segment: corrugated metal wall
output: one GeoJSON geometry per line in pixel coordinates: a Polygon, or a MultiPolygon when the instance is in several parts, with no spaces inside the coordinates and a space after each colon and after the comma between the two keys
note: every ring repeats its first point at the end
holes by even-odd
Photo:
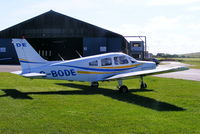
{"type": "Polygon", "coordinates": [[[120,38],[114,38],[98,37],[87,37],[83,39],[83,55],[86,56],[98,54],[109,52],[121,52],[122,50],[122,39],[120,38]]]}
{"type": "Polygon", "coordinates": [[[12,46],[11,39],[0,39],[0,64],[19,64],[16,52],[13,45],[12,46]]]}
{"type": "Polygon", "coordinates": [[[107,44],[108,52],[124,52],[124,46],[123,48],[124,43],[122,38],[107,38],[107,44]]]}

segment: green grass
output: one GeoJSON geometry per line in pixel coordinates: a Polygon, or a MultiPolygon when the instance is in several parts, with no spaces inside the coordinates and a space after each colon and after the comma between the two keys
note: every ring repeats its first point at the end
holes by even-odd
{"type": "Polygon", "coordinates": [[[182,56],[184,56],[192,58],[200,58],[200,52],[196,52],[196,53],[182,54],[182,56]]]}
{"type": "Polygon", "coordinates": [[[189,64],[194,65],[189,68],[193,68],[200,69],[200,58],[176,58],[179,60],[183,63],[189,64]]]}
{"type": "Polygon", "coordinates": [[[166,59],[180,62],[187,64],[189,64],[193,66],[189,66],[191,67],[189,68],[200,69],[200,58],[157,58],[160,60],[165,60],[166,59]]]}
{"type": "Polygon", "coordinates": [[[56,133],[79,134],[85,133],[92,134],[100,134],[104,133],[117,134],[131,134],[129,133],[150,134],[178,134],[176,133],[185,134],[200,133],[200,82],[172,79],[152,77],[146,77],[145,80],[148,84],[148,90],[139,90],[139,81],[138,79],[123,81],[129,87],[130,92],[126,94],[119,94],[116,89],[116,82],[106,82],[100,83],[100,87],[97,89],[90,88],[88,83],[74,82],[51,80],[32,80],[11,74],[7,73],[0,73],[0,134],[52,134],[56,133]]]}

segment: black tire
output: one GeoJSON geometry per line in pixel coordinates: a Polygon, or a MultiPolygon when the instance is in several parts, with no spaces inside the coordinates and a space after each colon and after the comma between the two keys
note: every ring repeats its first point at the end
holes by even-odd
{"type": "Polygon", "coordinates": [[[99,87],[99,83],[97,82],[92,82],[91,85],[91,87],[96,88],[98,88],[99,87]]]}
{"type": "Polygon", "coordinates": [[[124,85],[119,88],[120,93],[127,93],[128,91],[128,90],[127,86],[124,85]]]}

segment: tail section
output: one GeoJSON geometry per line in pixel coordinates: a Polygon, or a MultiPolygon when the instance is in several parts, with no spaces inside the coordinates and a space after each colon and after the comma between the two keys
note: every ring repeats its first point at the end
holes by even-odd
{"type": "Polygon", "coordinates": [[[40,66],[44,65],[48,62],[42,58],[33,48],[25,39],[12,39],[12,42],[14,46],[19,59],[19,61],[22,67],[22,73],[30,73],[32,70],[33,69],[40,66]]]}

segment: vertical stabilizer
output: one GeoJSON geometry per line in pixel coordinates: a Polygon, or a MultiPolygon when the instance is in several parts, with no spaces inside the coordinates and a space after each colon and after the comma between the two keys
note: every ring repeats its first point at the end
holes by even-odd
{"type": "Polygon", "coordinates": [[[12,42],[14,46],[19,59],[19,61],[22,67],[22,73],[30,73],[32,70],[33,69],[37,67],[41,66],[47,63],[47,61],[42,58],[33,48],[25,39],[12,39],[12,42]]]}

